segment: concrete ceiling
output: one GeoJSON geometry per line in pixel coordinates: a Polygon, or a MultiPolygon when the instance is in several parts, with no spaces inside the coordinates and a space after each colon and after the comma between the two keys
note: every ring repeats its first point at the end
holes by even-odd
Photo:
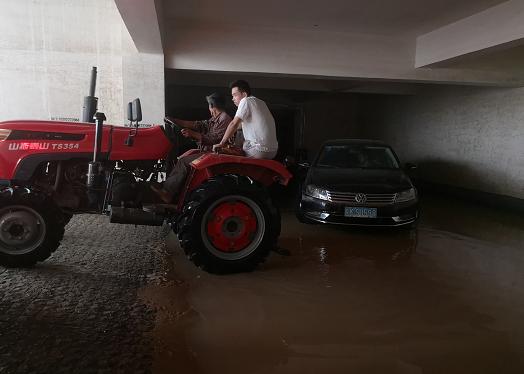
{"type": "Polygon", "coordinates": [[[263,1],[237,0],[115,0],[138,51],[148,53],[163,53],[165,69],[177,70],[173,80],[182,79],[184,70],[201,71],[204,77],[210,77],[206,72],[253,74],[254,79],[265,78],[292,78],[292,83],[300,90],[309,85],[318,86],[320,80],[327,79],[316,89],[343,92],[375,90],[385,82],[459,84],[499,86],[523,86],[524,0],[330,0],[322,2],[315,0],[267,0],[263,1]]]}
{"type": "Polygon", "coordinates": [[[263,1],[215,0],[163,0],[163,19],[178,19],[199,22],[228,23],[243,26],[249,25],[263,27],[288,28],[359,33],[383,35],[419,35],[469,16],[501,3],[506,0],[390,0],[331,0],[320,2],[316,0],[267,0],[263,1]]]}

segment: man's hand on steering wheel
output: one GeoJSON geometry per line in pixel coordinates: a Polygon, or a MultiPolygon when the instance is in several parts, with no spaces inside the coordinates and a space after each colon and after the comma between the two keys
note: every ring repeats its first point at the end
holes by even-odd
{"type": "Polygon", "coordinates": [[[195,140],[199,141],[202,139],[202,135],[198,132],[190,129],[185,128],[181,130],[182,135],[187,138],[191,138],[195,140]]]}
{"type": "Polygon", "coordinates": [[[221,143],[213,145],[213,149],[212,147],[213,152],[220,153],[220,152],[225,146],[225,144],[222,144],[221,143]]]}

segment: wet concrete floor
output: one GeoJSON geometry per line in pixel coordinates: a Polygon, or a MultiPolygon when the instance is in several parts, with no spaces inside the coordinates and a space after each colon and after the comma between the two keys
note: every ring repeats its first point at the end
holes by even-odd
{"type": "Polygon", "coordinates": [[[423,219],[417,231],[367,230],[300,224],[289,210],[283,212],[283,228],[279,247],[288,251],[288,256],[272,253],[267,262],[253,273],[222,276],[211,275],[198,270],[184,257],[174,236],[167,237],[173,262],[167,278],[149,284],[140,290],[140,298],[157,312],[153,333],[153,373],[500,373],[524,373],[524,217],[434,196],[423,201],[423,219]]]}

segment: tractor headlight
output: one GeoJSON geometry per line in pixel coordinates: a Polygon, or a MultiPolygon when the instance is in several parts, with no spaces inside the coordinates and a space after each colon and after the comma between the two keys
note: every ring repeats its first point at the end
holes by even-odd
{"type": "Polygon", "coordinates": [[[0,129],[0,141],[2,141],[6,140],[9,136],[11,132],[11,130],[5,129],[0,129]]]}
{"type": "Polygon", "coordinates": [[[317,199],[326,200],[330,200],[327,190],[322,189],[314,185],[307,185],[305,190],[305,194],[309,196],[317,199]]]}
{"type": "Polygon", "coordinates": [[[411,189],[400,192],[396,194],[395,202],[406,202],[412,200],[414,200],[416,197],[416,190],[413,188],[411,188],[411,189]]]}

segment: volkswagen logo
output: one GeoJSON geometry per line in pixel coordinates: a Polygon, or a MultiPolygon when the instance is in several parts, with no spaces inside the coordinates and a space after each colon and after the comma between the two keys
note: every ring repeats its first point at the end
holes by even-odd
{"type": "Polygon", "coordinates": [[[365,194],[363,193],[357,193],[355,197],[355,201],[358,203],[365,203],[367,200],[367,198],[365,194]]]}

